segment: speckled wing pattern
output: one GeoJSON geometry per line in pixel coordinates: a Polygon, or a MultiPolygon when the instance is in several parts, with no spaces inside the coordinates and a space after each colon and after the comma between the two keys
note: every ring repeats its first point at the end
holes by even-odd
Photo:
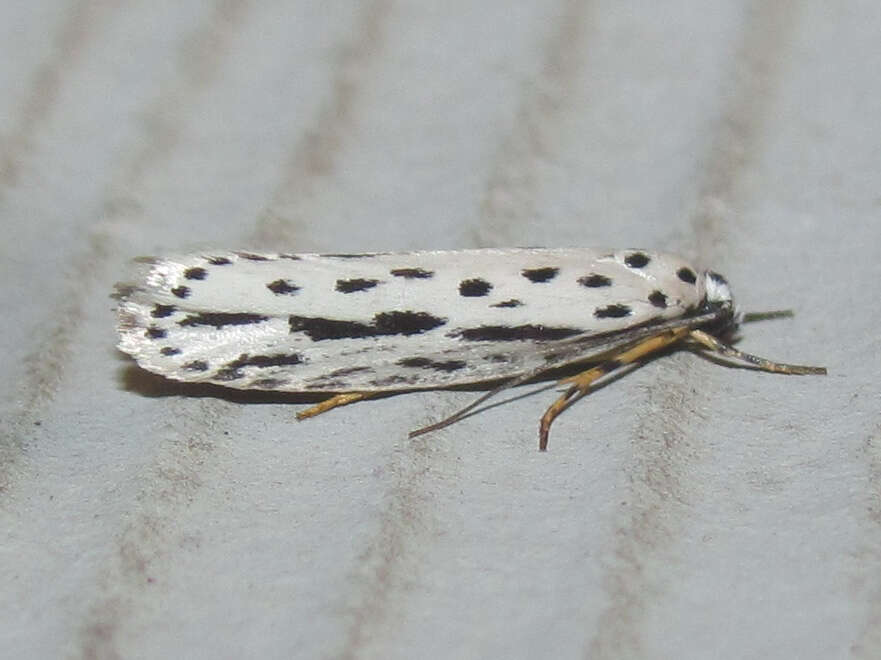
{"type": "Polygon", "coordinates": [[[698,313],[706,294],[706,276],[680,257],[643,250],[561,249],[520,248],[361,254],[357,255],[214,252],[140,259],[134,283],[118,285],[119,347],[147,370],[180,381],[211,383],[233,388],[301,392],[394,391],[442,387],[506,379],[585,357],[601,349],[640,337],[639,329],[678,325],[698,313]]]}

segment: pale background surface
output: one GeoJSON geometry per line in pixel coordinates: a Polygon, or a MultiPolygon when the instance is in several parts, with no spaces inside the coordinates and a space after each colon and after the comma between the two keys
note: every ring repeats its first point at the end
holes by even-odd
{"type": "Polygon", "coordinates": [[[41,0],[0,8],[0,221],[2,225],[0,367],[0,656],[11,658],[303,657],[308,658],[881,658],[881,306],[877,301],[881,272],[881,5],[875,0],[840,2],[516,2],[506,1],[116,2],[41,0]],[[635,246],[680,252],[727,274],[744,309],[794,308],[797,318],[747,327],[741,346],[772,358],[829,366],[827,378],[790,378],[721,367],[688,352],[660,359],[582,401],[557,422],[548,455],[536,452],[536,423],[552,393],[528,397],[410,442],[405,431],[438,420],[472,398],[472,393],[420,393],[351,406],[304,424],[292,421],[300,405],[257,404],[187,393],[138,371],[115,350],[111,290],[134,255],[213,247],[335,252],[500,245],[635,246]]]}

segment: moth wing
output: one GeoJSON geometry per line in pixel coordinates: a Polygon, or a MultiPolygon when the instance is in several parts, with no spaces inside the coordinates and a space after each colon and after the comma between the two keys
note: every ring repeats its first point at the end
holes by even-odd
{"type": "MultiPolygon", "coordinates": [[[[214,383],[228,387],[296,391],[397,390],[440,387],[514,378],[593,356],[664,327],[664,316],[682,315],[686,303],[697,301],[702,292],[698,287],[675,293],[675,303],[661,309],[639,296],[649,296],[643,280],[651,276],[659,285],[670,270],[669,257],[655,255],[649,267],[634,268],[626,263],[633,251],[606,254],[587,249],[550,250],[526,249],[360,255],[302,255],[238,253],[198,254],[143,260],[136,284],[119,286],[119,347],[148,370],[176,380],[214,383]],[[572,312],[583,309],[617,313],[600,321],[609,331],[579,325],[572,312]],[[489,279],[494,286],[487,295],[473,297],[462,291],[472,271],[489,279]],[[615,318],[623,306],[609,303],[622,302],[633,308],[633,317],[615,318]],[[605,297],[608,281],[614,281],[617,300],[605,297]],[[638,330],[651,313],[653,329],[638,330]],[[598,277],[599,289],[582,281],[598,277]]],[[[675,281],[662,285],[672,295],[675,281]]],[[[677,317],[665,323],[681,324],[677,317]]]]}

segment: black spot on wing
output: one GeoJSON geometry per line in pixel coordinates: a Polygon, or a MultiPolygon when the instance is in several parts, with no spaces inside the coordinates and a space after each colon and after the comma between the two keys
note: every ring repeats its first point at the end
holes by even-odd
{"type": "Polygon", "coordinates": [[[216,256],[214,257],[208,257],[208,262],[212,265],[219,266],[232,264],[231,260],[225,257],[220,257],[216,256]]]}
{"type": "Polygon", "coordinates": [[[421,269],[422,268],[402,268],[390,270],[390,274],[396,277],[401,277],[407,279],[428,279],[434,277],[434,272],[421,269]]]}
{"type": "Polygon", "coordinates": [[[176,355],[181,353],[180,349],[172,347],[167,347],[167,346],[160,349],[160,354],[164,356],[171,356],[176,355]]]}
{"type": "Polygon", "coordinates": [[[479,278],[462,280],[459,285],[459,292],[462,297],[479,297],[486,296],[493,287],[489,282],[479,278]]]}
{"type": "Polygon", "coordinates": [[[167,333],[165,329],[154,326],[149,326],[145,332],[145,336],[151,339],[158,339],[166,337],[167,333]]]}
{"type": "Polygon", "coordinates": [[[192,267],[184,271],[184,278],[191,280],[204,280],[207,276],[207,269],[200,267],[192,267]]]}
{"type": "Polygon", "coordinates": [[[176,307],[172,305],[168,305],[156,304],[151,312],[151,316],[154,318],[164,318],[172,315],[176,311],[176,307]]]}
{"type": "Polygon", "coordinates": [[[221,313],[202,313],[190,315],[178,322],[181,327],[208,326],[212,326],[218,329],[228,325],[245,325],[259,323],[268,320],[268,317],[260,315],[247,313],[221,313]]]}
{"type": "Polygon", "coordinates": [[[555,267],[543,267],[539,268],[522,270],[521,273],[524,277],[534,283],[543,283],[552,280],[559,272],[559,268],[555,267]]]}
{"type": "Polygon", "coordinates": [[[515,299],[508,300],[497,303],[490,305],[491,307],[498,308],[515,308],[523,305],[522,301],[515,299]]]}
{"type": "Polygon", "coordinates": [[[506,354],[500,353],[494,353],[484,357],[485,360],[496,363],[505,363],[510,361],[510,356],[506,354]]]}
{"type": "Polygon", "coordinates": [[[240,258],[252,261],[269,261],[271,260],[268,256],[247,252],[236,252],[235,254],[240,258]]]}
{"type": "Polygon", "coordinates": [[[403,311],[381,312],[374,316],[371,323],[315,317],[289,316],[290,333],[302,332],[315,341],[350,338],[362,338],[391,335],[410,335],[419,334],[446,324],[446,320],[424,312],[403,311]]]}
{"type": "Polygon", "coordinates": [[[650,262],[650,258],[645,254],[641,252],[635,252],[626,256],[624,260],[625,263],[628,267],[637,269],[645,267],[650,262]]]}
{"type": "Polygon", "coordinates": [[[354,279],[343,280],[341,279],[336,281],[335,290],[342,293],[350,293],[364,291],[376,287],[379,283],[379,281],[374,279],[368,279],[356,278],[354,279]]]}
{"type": "Polygon", "coordinates": [[[552,327],[528,324],[516,326],[481,326],[473,328],[467,328],[456,331],[453,335],[469,341],[550,341],[564,339],[585,332],[581,329],[569,327],[552,327]]]}
{"type": "Polygon", "coordinates": [[[594,316],[597,318],[619,318],[629,316],[632,311],[629,306],[621,304],[614,304],[603,307],[598,307],[594,312],[594,316]]]}
{"type": "Polygon", "coordinates": [[[595,288],[611,286],[612,280],[608,277],[598,274],[592,273],[592,274],[579,278],[577,283],[589,288],[595,288]]]}
{"type": "Polygon", "coordinates": [[[687,267],[682,267],[677,271],[677,275],[681,281],[691,284],[694,284],[696,281],[696,275],[694,271],[687,267]]]}
{"type": "Polygon", "coordinates": [[[288,295],[293,294],[300,290],[300,287],[294,284],[290,280],[280,279],[267,284],[266,287],[276,295],[288,295]]]}
{"type": "Polygon", "coordinates": [[[195,371],[207,371],[209,367],[208,363],[204,361],[200,360],[196,360],[183,365],[183,368],[188,370],[195,371]]]}
{"type": "Polygon", "coordinates": [[[419,368],[445,372],[453,372],[465,368],[468,364],[461,360],[436,361],[423,357],[413,357],[411,358],[405,358],[397,361],[397,365],[412,368],[419,368]]]}
{"type": "Polygon", "coordinates": [[[667,307],[667,297],[664,293],[659,290],[654,290],[648,297],[649,302],[654,306],[663,309],[667,307]]]}
{"type": "Polygon", "coordinates": [[[247,353],[243,353],[236,359],[226,364],[214,374],[214,378],[220,380],[233,380],[241,378],[245,375],[241,370],[243,367],[250,366],[261,368],[276,366],[285,366],[301,364],[303,361],[302,357],[298,354],[257,355],[251,356],[247,353]]]}
{"type": "Polygon", "coordinates": [[[190,294],[190,289],[185,286],[179,286],[171,289],[171,293],[177,297],[182,299],[187,298],[190,294]]]}

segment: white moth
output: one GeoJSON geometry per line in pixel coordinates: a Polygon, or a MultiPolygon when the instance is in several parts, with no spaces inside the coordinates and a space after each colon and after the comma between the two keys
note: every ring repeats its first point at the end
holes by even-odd
{"type": "Polygon", "coordinates": [[[337,394],[297,416],[301,418],[380,393],[495,382],[501,384],[458,413],[411,436],[453,423],[498,391],[580,363],[588,369],[558,381],[568,388],[541,418],[540,449],[545,450],[551,421],[566,407],[588,392],[594,381],[617,368],[642,359],[674,343],[689,342],[750,363],[762,370],[793,374],[826,373],[824,368],[775,363],[735,350],[721,339],[733,335],[741,320],[725,278],[711,271],[700,271],[679,257],[648,250],[566,249],[493,249],[360,254],[260,254],[241,252],[216,252],[138,259],[141,271],[133,284],[117,284],[119,347],[147,370],[175,380],[244,389],[337,394]]]}

